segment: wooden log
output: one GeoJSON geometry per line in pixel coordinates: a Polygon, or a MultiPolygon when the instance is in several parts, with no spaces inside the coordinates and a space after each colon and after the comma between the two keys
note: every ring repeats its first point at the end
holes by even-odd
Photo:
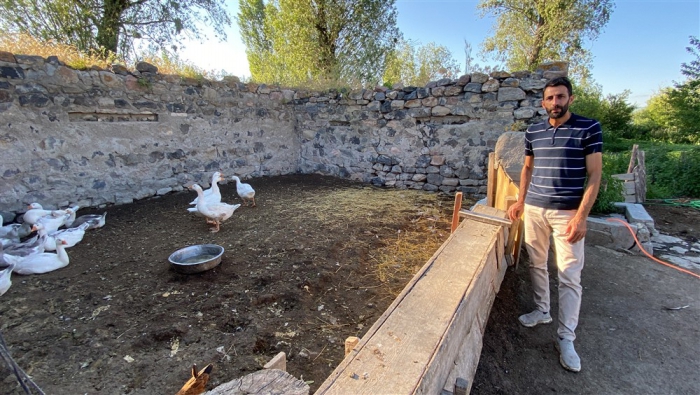
{"type": "Polygon", "coordinates": [[[286,372],[276,369],[265,369],[247,375],[243,377],[220,385],[210,391],[203,394],[205,395],[309,395],[310,387],[305,382],[295,378],[286,372]]]}
{"type": "Polygon", "coordinates": [[[459,213],[461,209],[462,203],[462,199],[463,193],[458,191],[455,195],[455,199],[454,204],[452,221],[451,228],[451,233],[455,233],[454,232],[459,224],[459,217],[460,219],[459,213]]]}
{"type": "MultiPolygon", "coordinates": [[[[520,226],[520,218],[516,218],[512,223],[509,229],[508,233],[508,237],[504,253],[508,266],[513,266],[515,262],[514,257],[515,240],[520,226]]],[[[514,204],[517,202],[517,198],[514,196],[508,196],[505,198],[506,204],[506,211],[514,204]]]]}
{"type": "Polygon", "coordinates": [[[495,152],[491,152],[488,157],[487,184],[487,206],[491,207],[495,207],[496,193],[498,185],[497,168],[497,164],[495,158],[495,152]]]}

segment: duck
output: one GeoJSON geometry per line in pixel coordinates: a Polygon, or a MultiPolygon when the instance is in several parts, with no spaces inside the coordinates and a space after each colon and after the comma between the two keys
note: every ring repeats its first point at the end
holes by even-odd
{"type": "Polygon", "coordinates": [[[39,219],[45,216],[51,215],[53,212],[53,210],[45,210],[41,204],[35,202],[28,205],[28,211],[25,212],[22,217],[24,222],[29,224],[30,226],[35,224],[39,219]]]}
{"type": "Polygon", "coordinates": [[[197,192],[198,196],[197,208],[198,212],[208,218],[215,226],[210,232],[215,233],[220,230],[220,224],[232,216],[234,211],[240,207],[240,204],[231,205],[223,202],[215,203],[207,203],[203,196],[203,189],[197,184],[193,184],[188,187],[197,192]]]}
{"type": "Polygon", "coordinates": [[[6,293],[9,289],[11,285],[11,274],[15,267],[14,263],[9,265],[9,266],[0,272],[0,296],[6,293]]]}
{"type": "MultiPolygon", "coordinates": [[[[221,195],[219,187],[218,182],[225,180],[220,172],[215,172],[212,177],[211,186],[209,189],[203,191],[203,195],[206,202],[215,203],[221,202],[221,195]]],[[[200,198],[199,196],[193,200],[189,205],[196,205],[200,198]]]]}
{"type": "Polygon", "coordinates": [[[245,183],[241,182],[240,178],[236,176],[233,176],[230,178],[236,182],[236,187],[237,193],[242,200],[244,205],[246,206],[248,205],[248,201],[252,202],[251,208],[256,206],[254,197],[255,195],[255,191],[250,184],[245,183]]]}
{"type": "Polygon", "coordinates": [[[62,226],[63,226],[66,220],[71,214],[63,210],[54,210],[52,215],[43,217],[36,221],[35,225],[40,224],[43,226],[47,233],[50,233],[55,231],[62,226]]]}
{"type": "Polygon", "coordinates": [[[33,230],[37,231],[38,235],[44,238],[44,249],[47,251],[55,251],[57,246],[56,240],[60,239],[64,241],[64,248],[68,248],[74,246],[83,239],[85,232],[89,225],[87,222],[75,227],[48,233],[41,222],[33,226],[33,230]]]}
{"type": "Polygon", "coordinates": [[[53,271],[64,267],[69,264],[69,257],[64,247],[66,242],[59,238],[56,241],[56,253],[43,252],[44,253],[27,256],[15,263],[15,267],[14,272],[21,275],[36,274],[41,274],[53,271]]]}
{"type": "Polygon", "coordinates": [[[204,393],[211,373],[213,369],[213,364],[209,364],[198,372],[196,365],[193,365],[191,372],[191,377],[183,386],[177,393],[176,395],[198,395],[204,393]]]}
{"type": "Polygon", "coordinates": [[[106,211],[102,214],[90,214],[82,215],[78,217],[69,225],[66,227],[74,228],[86,223],[88,224],[87,229],[95,229],[103,227],[105,225],[107,212],[106,211]]]}

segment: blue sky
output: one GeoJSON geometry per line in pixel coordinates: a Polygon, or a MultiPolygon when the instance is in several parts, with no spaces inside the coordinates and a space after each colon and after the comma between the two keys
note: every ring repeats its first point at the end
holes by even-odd
{"type": "MultiPolygon", "coordinates": [[[[619,93],[627,89],[631,90],[630,101],[641,107],[653,93],[683,79],[680,70],[681,63],[693,60],[685,49],[689,44],[689,36],[700,36],[700,0],[618,0],[609,22],[596,41],[588,44],[594,56],[592,73],[595,81],[602,85],[604,94],[619,93]]],[[[479,58],[479,46],[490,33],[494,20],[490,18],[480,18],[476,0],[397,0],[398,26],[405,38],[424,44],[431,42],[448,47],[456,61],[464,67],[464,40],[472,44],[475,62],[483,65],[493,63],[479,58]]],[[[203,43],[189,43],[181,54],[182,58],[190,61],[207,70],[225,70],[229,73],[240,76],[250,76],[243,45],[235,22],[227,31],[227,42],[210,41],[203,43]]],[[[228,0],[227,4],[232,16],[238,13],[238,0],[228,0]]]]}

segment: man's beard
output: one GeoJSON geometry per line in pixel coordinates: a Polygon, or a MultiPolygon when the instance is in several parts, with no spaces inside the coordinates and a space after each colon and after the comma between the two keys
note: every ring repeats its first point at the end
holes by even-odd
{"type": "Polygon", "coordinates": [[[567,105],[562,106],[558,106],[554,105],[551,109],[547,109],[547,112],[550,118],[555,119],[561,118],[562,117],[568,112],[569,106],[567,105]],[[554,112],[555,109],[560,111],[557,113],[554,112]]]}

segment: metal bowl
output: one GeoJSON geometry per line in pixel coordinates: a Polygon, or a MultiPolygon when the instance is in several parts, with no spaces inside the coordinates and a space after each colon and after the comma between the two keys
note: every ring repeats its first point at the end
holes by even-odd
{"type": "Polygon", "coordinates": [[[202,272],[213,268],[219,265],[224,251],[224,247],[214,244],[205,244],[201,245],[195,245],[183,248],[171,254],[168,259],[173,269],[179,272],[188,274],[202,272]]]}

